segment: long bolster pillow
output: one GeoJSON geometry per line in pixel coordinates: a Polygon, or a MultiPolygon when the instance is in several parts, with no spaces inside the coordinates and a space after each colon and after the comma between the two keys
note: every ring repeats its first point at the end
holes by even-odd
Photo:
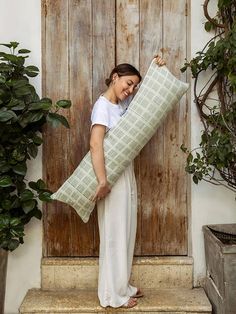
{"type": "MultiPolygon", "coordinates": [[[[118,122],[118,124],[107,133],[104,140],[104,145],[105,163],[108,182],[113,186],[121,174],[134,158],[138,155],[140,151],[153,135],[160,124],[164,119],[167,114],[187,90],[190,85],[179,80],[174,76],[170,72],[165,66],[159,67],[153,60],[137,93],[129,105],[128,109],[118,122]]],[[[97,180],[92,165],[90,152],[88,152],[74,172],[57,191],[50,198],[59,200],[72,206],[84,222],[88,221],[91,213],[95,206],[95,202],[92,201],[97,185],[97,180]]]]}

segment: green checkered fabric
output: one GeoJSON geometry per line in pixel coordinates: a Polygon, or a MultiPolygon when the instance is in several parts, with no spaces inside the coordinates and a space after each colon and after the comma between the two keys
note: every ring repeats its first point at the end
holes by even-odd
{"type": "MultiPolygon", "coordinates": [[[[138,155],[140,151],[153,135],[167,114],[187,90],[189,85],[179,80],[174,76],[170,72],[165,66],[159,67],[153,60],[139,89],[131,102],[126,113],[122,116],[117,125],[106,134],[104,141],[104,148],[106,169],[108,182],[113,186],[121,174],[134,158],[138,155]]],[[[52,195],[52,199],[59,200],[72,206],[84,222],[87,222],[92,211],[95,205],[91,200],[95,193],[97,185],[97,180],[92,165],[90,152],[88,152],[79,165],[73,173],[58,190],[57,192],[52,195]]]]}

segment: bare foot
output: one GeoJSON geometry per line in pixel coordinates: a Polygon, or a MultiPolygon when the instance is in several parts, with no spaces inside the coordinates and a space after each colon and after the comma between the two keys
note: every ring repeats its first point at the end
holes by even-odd
{"type": "Polygon", "coordinates": [[[137,288],[137,290],[136,294],[131,297],[133,298],[138,298],[143,297],[143,294],[140,288],[137,288]]]}
{"type": "Polygon", "coordinates": [[[137,300],[135,298],[131,297],[130,297],[128,301],[120,307],[125,308],[131,308],[137,305],[137,300]]]}

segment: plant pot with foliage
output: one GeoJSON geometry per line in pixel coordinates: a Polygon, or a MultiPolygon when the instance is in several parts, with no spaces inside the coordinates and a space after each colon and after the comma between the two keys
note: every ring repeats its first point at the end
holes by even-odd
{"type": "MultiPolygon", "coordinates": [[[[215,17],[210,16],[208,8],[210,0],[205,0],[203,6],[204,14],[207,19],[205,26],[206,31],[213,33],[213,37],[197,55],[191,61],[187,61],[182,69],[183,72],[190,67],[194,81],[194,90],[195,102],[203,125],[203,129],[199,146],[190,151],[185,147],[181,147],[183,151],[187,154],[187,160],[186,171],[192,175],[193,180],[197,185],[202,179],[215,185],[220,185],[230,189],[234,194],[236,190],[236,0],[218,0],[217,5],[217,11],[215,17]],[[202,88],[199,83],[202,78],[207,82],[202,88]]],[[[236,313],[236,306],[235,302],[236,288],[235,284],[236,280],[235,275],[229,280],[229,274],[236,274],[236,248],[234,240],[236,237],[236,224],[226,225],[203,226],[204,231],[207,271],[207,280],[206,291],[213,306],[214,313],[227,314],[236,313]],[[228,236],[233,241],[223,242],[222,237],[228,236]],[[226,260],[230,260],[229,264],[221,262],[226,260]],[[216,264],[216,256],[220,258],[216,264]],[[229,252],[233,253],[229,259],[229,252]],[[224,278],[224,290],[222,278],[224,278]],[[224,253],[228,255],[224,257],[224,253]]]]}
{"type": "Polygon", "coordinates": [[[39,207],[38,201],[46,202],[51,201],[50,197],[51,193],[47,188],[43,180],[40,179],[35,182],[26,180],[27,168],[27,160],[37,157],[38,151],[38,147],[43,143],[42,136],[42,129],[46,122],[54,126],[62,125],[69,127],[67,119],[58,113],[61,108],[68,109],[71,105],[70,100],[59,100],[54,104],[50,98],[40,98],[36,92],[34,86],[30,84],[29,78],[37,76],[40,70],[35,66],[31,65],[26,66],[25,62],[30,51],[26,49],[18,49],[19,42],[11,42],[8,44],[2,44],[0,45],[9,48],[9,54],[2,50],[0,53],[0,248],[9,251],[15,250],[19,245],[24,243],[24,226],[29,223],[32,218],[41,219],[42,213],[39,207]]]}

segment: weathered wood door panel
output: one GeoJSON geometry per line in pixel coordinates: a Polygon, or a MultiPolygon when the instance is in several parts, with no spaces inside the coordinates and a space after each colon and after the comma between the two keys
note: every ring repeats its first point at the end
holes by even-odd
{"type": "MultiPolygon", "coordinates": [[[[89,148],[90,115],[93,103],[105,87],[104,81],[115,64],[127,62],[139,68],[142,75],[144,75],[152,58],[156,52],[160,52],[166,60],[170,70],[183,80],[187,79],[179,70],[187,55],[187,25],[186,6],[189,0],[43,0],[42,5],[43,67],[43,94],[48,95],[54,99],[71,98],[73,105],[69,113],[65,113],[70,123],[70,131],[64,128],[54,129],[49,127],[45,128],[43,153],[44,177],[51,189],[55,191],[74,170],[89,148]]],[[[183,157],[179,148],[182,143],[187,143],[188,133],[188,117],[186,95],[170,114],[151,140],[135,160],[135,169],[138,186],[139,205],[138,212],[138,227],[136,247],[136,255],[187,255],[187,186],[183,157]]],[[[72,208],[59,202],[54,202],[44,207],[44,256],[98,256],[98,230],[95,210],[88,224],[83,223],[72,208]]]]}

